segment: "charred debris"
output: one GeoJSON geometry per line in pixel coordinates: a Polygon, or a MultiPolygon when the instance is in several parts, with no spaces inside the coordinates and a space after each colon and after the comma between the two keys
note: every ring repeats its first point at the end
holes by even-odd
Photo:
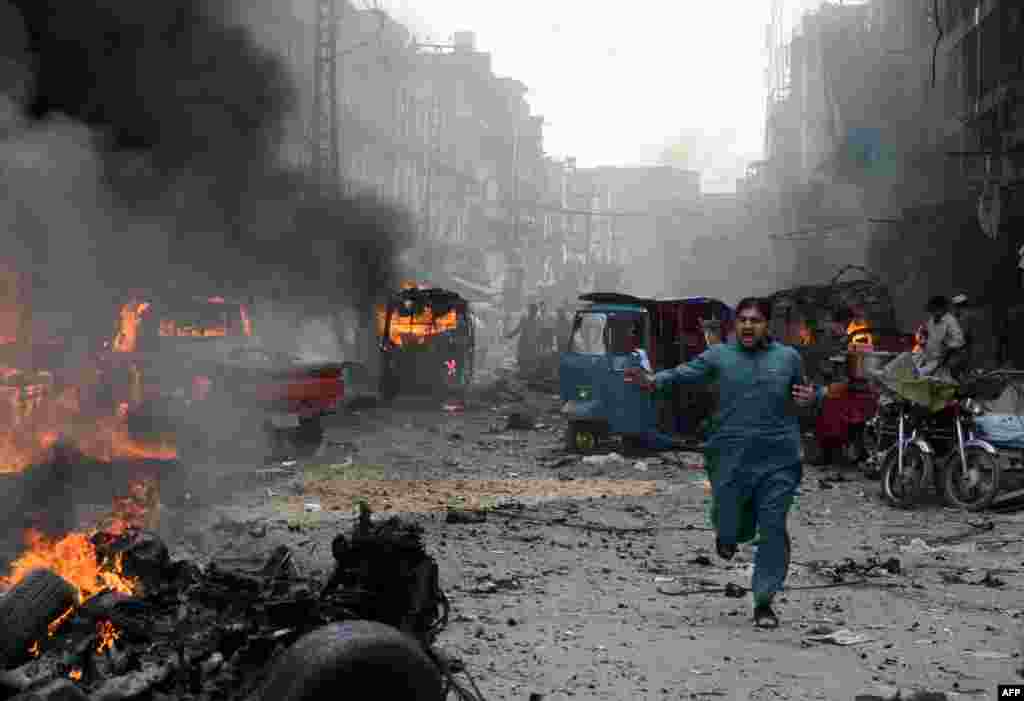
{"type": "MultiPolygon", "coordinates": [[[[424,551],[420,527],[394,518],[375,522],[364,504],[350,534],[339,534],[332,543],[335,569],[326,583],[299,574],[285,545],[272,551],[261,568],[248,570],[212,564],[204,568],[186,560],[172,560],[165,544],[154,533],[133,527],[120,533],[96,532],[91,539],[100,566],[134,584],[130,592],[105,589],[83,600],[82,592],[48,569],[34,570],[0,598],[0,621],[8,634],[0,649],[0,698],[22,701],[45,699],[111,701],[118,699],[165,699],[270,701],[265,694],[295,694],[295,690],[283,692],[276,666],[287,665],[292,646],[315,645],[319,636],[362,635],[368,640],[383,636],[408,649],[404,659],[392,658],[389,664],[404,665],[429,688],[436,677],[436,689],[420,690],[406,698],[480,698],[452,675],[462,667],[432,647],[437,636],[447,623],[450,605],[439,585],[437,563],[424,551]]],[[[358,680],[338,678],[337,683],[346,687],[358,680]]]]}

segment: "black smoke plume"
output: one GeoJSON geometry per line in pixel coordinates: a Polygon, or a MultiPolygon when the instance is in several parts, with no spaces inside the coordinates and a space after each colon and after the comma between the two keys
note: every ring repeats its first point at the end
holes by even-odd
{"type": "MultiPolygon", "coordinates": [[[[153,290],[168,285],[228,294],[267,294],[273,279],[283,296],[327,309],[336,304],[364,307],[377,293],[395,282],[395,260],[411,238],[405,213],[371,199],[344,195],[338,186],[316,182],[309,174],[283,164],[279,156],[284,123],[296,106],[297,94],[281,61],[256,43],[242,26],[232,22],[228,0],[0,0],[0,63],[0,89],[24,114],[17,127],[6,126],[8,144],[41,141],[65,187],[51,194],[73,204],[79,220],[65,224],[47,220],[46,176],[31,186],[20,184],[35,202],[29,213],[0,232],[4,251],[22,251],[50,305],[66,304],[92,278],[114,299],[134,289],[153,290]],[[95,159],[71,158],[49,141],[54,130],[76,146],[75,154],[92,154],[95,159]]],[[[5,167],[16,159],[0,153],[4,184],[17,200],[22,169],[5,167]]]]}

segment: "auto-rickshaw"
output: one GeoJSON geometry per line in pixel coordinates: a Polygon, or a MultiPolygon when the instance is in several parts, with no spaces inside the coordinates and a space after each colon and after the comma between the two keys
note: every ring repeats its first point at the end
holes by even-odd
{"type": "Polygon", "coordinates": [[[589,293],[579,298],[586,305],[575,313],[572,330],[560,359],[560,393],[567,419],[566,449],[573,452],[592,452],[603,440],[620,436],[627,450],[650,446],[650,437],[694,433],[713,408],[712,390],[705,388],[666,388],[654,396],[623,380],[626,367],[641,367],[646,362],[651,370],[656,371],[676,366],[702,352],[707,346],[703,322],[718,322],[723,338],[730,334],[733,317],[732,309],[720,301],[702,297],[664,300],[646,299],[619,293],[589,293]]]}
{"type": "Polygon", "coordinates": [[[804,416],[805,430],[815,438],[805,443],[808,463],[822,463],[833,457],[844,463],[856,463],[865,457],[864,430],[867,422],[877,411],[879,393],[870,380],[871,371],[878,369],[901,352],[911,350],[914,336],[897,327],[894,305],[887,288],[878,278],[862,267],[850,265],[841,269],[828,284],[805,286],[779,291],[772,295],[772,334],[778,340],[796,348],[803,358],[805,375],[812,383],[827,385],[828,391],[822,409],[817,416],[804,416]],[[841,279],[851,271],[863,273],[859,279],[841,279]]]}
{"type": "Polygon", "coordinates": [[[457,293],[445,289],[416,286],[409,284],[377,308],[377,330],[381,355],[380,395],[388,400],[401,393],[416,394],[463,393],[471,382],[474,370],[475,330],[469,303],[457,293]]]}

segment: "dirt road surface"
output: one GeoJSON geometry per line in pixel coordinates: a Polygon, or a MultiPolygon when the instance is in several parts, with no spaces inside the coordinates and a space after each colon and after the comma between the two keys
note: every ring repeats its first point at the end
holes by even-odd
{"type": "Polygon", "coordinates": [[[808,468],[791,524],[795,561],[778,609],[783,625],[776,631],[753,629],[750,599],[698,591],[749,584],[752,548],[743,549],[732,563],[716,559],[705,517],[706,484],[699,454],[672,453],[642,461],[601,457],[584,460],[563,453],[558,401],[549,393],[484,390],[461,409],[426,400],[400,400],[336,418],[320,454],[309,462],[279,465],[228,494],[198,493],[193,510],[167,514],[164,527],[173,537],[176,556],[233,561],[260,560],[277,544],[289,545],[305,573],[326,576],[331,568],[330,540],[350,527],[355,500],[365,499],[376,513],[396,512],[423,525],[428,549],[436,558],[454,611],[439,644],[466,664],[487,699],[668,699],[850,699],[865,692],[884,698],[920,690],[943,692],[950,698],[991,699],[997,683],[1020,681],[1024,514],[976,515],[930,506],[906,513],[882,504],[877,483],[831,469],[808,468]],[[485,508],[485,523],[448,524],[444,517],[447,508],[485,508]],[[507,429],[510,414],[515,424],[533,429],[507,429]]]}

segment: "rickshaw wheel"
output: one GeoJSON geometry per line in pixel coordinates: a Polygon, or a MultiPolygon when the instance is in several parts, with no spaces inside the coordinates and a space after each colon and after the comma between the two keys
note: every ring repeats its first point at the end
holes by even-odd
{"type": "Polygon", "coordinates": [[[567,427],[566,432],[566,448],[568,452],[583,453],[588,453],[596,450],[598,443],[598,438],[596,433],[592,427],[574,422],[570,422],[567,427]]]}

